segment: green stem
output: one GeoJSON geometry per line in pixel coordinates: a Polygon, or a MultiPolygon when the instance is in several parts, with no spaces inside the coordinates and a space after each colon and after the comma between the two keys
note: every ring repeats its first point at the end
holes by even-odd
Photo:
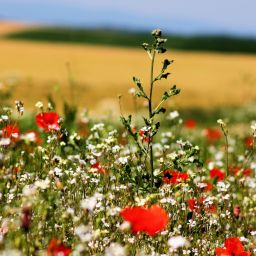
{"type": "Polygon", "coordinates": [[[227,135],[227,133],[225,137],[226,143],[226,163],[227,175],[229,175],[229,145],[227,135]]]}
{"type": "Polygon", "coordinates": [[[248,154],[245,158],[242,166],[243,169],[246,168],[250,160],[252,161],[254,157],[255,149],[255,138],[254,140],[255,136],[255,133],[253,133],[253,142],[252,147],[248,154]]]}
{"type": "Polygon", "coordinates": [[[153,113],[156,112],[165,101],[166,100],[162,100],[157,106],[154,110],[153,113]]]}
{"type": "MultiPolygon", "coordinates": [[[[153,86],[154,82],[154,64],[156,51],[154,49],[151,62],[150,85],[150,93],[148,102],[149,106],[149,119],[151,119],[153,117],[152,106],[153,86]]],[[[150,162],[150,166],[151,180],[151,189],[153,192],[154,180],[154,164],[153,159],[154,161],[153,154],[153,137],[150,136],[149,140],[148,144],[149,143],[150,162]]]]}
{"type": "Polygon", "coordinates": [[[226,157],[226,174],[228,177],[229,173],[229,151],[228,153],[229,149],[228,134],[222,125],[221,127],[224,134],[225,139],[225,143],[226,157]]]}

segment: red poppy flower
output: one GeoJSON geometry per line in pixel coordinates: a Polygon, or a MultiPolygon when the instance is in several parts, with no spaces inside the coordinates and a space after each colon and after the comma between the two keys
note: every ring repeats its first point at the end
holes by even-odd
{"type": "Polygon", "coordinates": [[[233,166],[229,167],[229,173],[233,175],[238,175],[238,174],[240,171],[241,170],[240,167],[236,166],[233,166]]]}
{"type": "Polygon", "coordinates": [[[187,201],[189,209],[192,211],[196,210],[196,206],[197,202],[196,199],[190,199],[187,201]]]}
{"type": "Polygon", "coordinates": [[[144,130],[140,130],[139,134],[142,139],[142,142],[146,142],[146,143],[150,142],[150,138],[149,137],[145,135],[145,131],[144,130]]]}
{"type": "Polygon", "coordinates": [[[199,213],[202,211],[204,211],[208,213],[216,213],[217,209],[216,205],[214,204],[208,204],[205,198],[200,198],[198,199],[190,199],[187,201],[189,209],[194,212],[199,213]]]}
{"type": "Polygon", "coordinates": [[[97,169],[98,172],[102,174],[105,174],[109,172],[109,171],[104,169],[97,161],[95,164],[91,165],[91,168],[97,169]]]}
{"type": "Polygon", "coordinates": [[[193,119],[189,119],[185,121],[184,124],[186,128],[190,129],[194,129],[195,128],[197,124],[195,120],[193,119]]]}
{"type": "Polygon", "coordinates": [[[213,178],[214,180],[216,177],[218,182],[224,179],[225,175],[225,173],[221,170],[217,168],[212,169],[210,172],[210,176],[212,180],[213,178]]]}
{"type": "Polygon", "coordinates": [[[72,250],[68,247],[67,247],[62,243],[61,243],[56,239],[52,239],[49,244],[48,246],[48,250],[47,251],[49,256],[59,256],[59,255],[63,256],[67,256],[71,254],[72,250]]]}
{"type": "Polygon", "coordinates": [[[122,218],[126,221],[130,222],[132,230],[132,233],[144,232],[151,236],[153,236],[165,228],[168,223],[168,215],[166,211],[159,206],[158,205],[154,205],[150,208],[146,208],[141,206],[137,207],[129,207],[122,210],[120,214],[122,218]]]}
{"type": "Polygon", "coordinates": [[[213,190],[212,189],[212,184],[206,181],[204,181],[200,182],[201,187],[200,185],[202,191],[205,192],[213,190]]]}
{"type": "Polygon", "coordinates": [[[252,253],[248,252],[245,251],[238,254],[240,256],[251,256],[251,254],[252,253]]]}
{"type": "Polygon", "coordinates": [[[244,248],[242,243],[239,238],[233,237],[229,237],[231,238],[226,239],[224,244],[225,248],[216,248],[215,252],[216,254],[216,256],[249,256],[252,254],[249,252],[244,251],[244,248]]]}
{"type": "Polygon", "coordinates": [[[241,172],[241,168],[237,167],[230,167],[229,170],[230,173],[234,175],[238,175],[240,174],[244,176],[251,176],[253,172],[254,171],[250,168],[247,168],[242,171],[241,172]]]}
{"type": "Polygon", "coordinates": [[[39,113],[36,117],[36,122],[39,127],[44,129],[45,131],[46,132],[55,131],[60,129],[59,122],[58,124],[59,118],[59,117],[57,113],[53,112],[42,112],[44,113],[39,113]]]}
{"type": "Polygon", "coordinates": [[[220,139],[222,135],[221,131],[217,130],[219,129],[207,128],[205,131],[205,135],[208,141],[208,142],[212,142],[216,141],[220,139]]]}
{"type": "Polygon", "coordinates": [[[247,168],[243,170],[242,174],[245,176],[251,176],[253,172],[254,171],[250,168],[247,168]]]}
{"type": "Polygon", "coordinates": [[[184,181],[188,180],[189,177],[187,173],[180,172],[172,170],[166,170],[164,171],[163,182],[165,184],[178,184],[184,181]]]}
{"type": "Polygon", "coordinates": [[[253,146],[254,140],[255,139],[251,136],[247,136],[244,140],[245,145],[249,148],[253,146]]]}
{"type": "Polygon", "coordinates": [[[13,142],[15,142],[19,140],[20,132],[19,128],[15,125],[10,125],[12,124],[5,126],[2,130],[2,134],[4,138],[8,138],[13,142]]]}

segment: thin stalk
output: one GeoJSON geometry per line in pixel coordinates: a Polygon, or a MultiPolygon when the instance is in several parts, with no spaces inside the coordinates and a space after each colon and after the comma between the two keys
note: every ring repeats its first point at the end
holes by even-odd
{"type": "Polygon", "coordinates": [[[165,101],[166,100],[162,100],[157,106],[154,111],[154,112],[158,110],[160,107],[165,101]]]}
{"type": "Polygon", "coordinates": [[[67,66],[68,78],[70,93],[71,105],[74,106],[75,98],[74,91],[75,93],[75,83],[72,72],[71,67],[69,62],[65,65],[67,66]]]}
{"type": "Polygon", "coordinates": [[[227,175],[229,175],[229,146],[227,134],[225,133],[226,148],[226,165],[227,175]]]}
{"type": "Polygon", "coordinates": [[[226,130],[225,129],[223,125],[221,125],[221,128],[223,132],[225,139],[225,143],[226,159],[226,173],[228,177],[229,174],[229,148],[228,135],[228,131],[226,130]]]}
{"type": "Polygon", "coordinates": [[[253,156],[255,152],[255,138],[254,140],[255,136],[255,133],[253,133],[253,139],[252,148],[251,148],[249,153],[248,154],[245,158],[242,166],[243,169],[246,168],[250,160],[253,160],[253,156]]]}
{"type": "MultiPolygon", "coordinates": [[[[152,106],[153,86],[154,82],[154,68],[155,56],[156,52],[154,49],[151,62],[150,80],[150,93],[148,102],[149,108],[149,119],[151,119],[153,117],[152,106]]],[[[149,145],[150,163],[151,183],[151,188],[153,192],[154,180],[154,167],[153,144],[153,137],[150,136],[149,141],[149,145]]]]}
{"type": "Polygon", "coordinates": [[[133,96],[133,103],[134,107],[135,121],[135,127],[139,126],[138,125],[137,115],[138,111],[137,101],[136,96],[133,96]]]}

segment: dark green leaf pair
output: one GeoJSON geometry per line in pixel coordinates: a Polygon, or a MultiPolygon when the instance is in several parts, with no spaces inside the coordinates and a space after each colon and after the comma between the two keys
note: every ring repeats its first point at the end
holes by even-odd
{"type": "Polygon", "coordinates": [[[176,85],[174,85],[169,91],[165,91],[162,97],[162,100],[165,101],[169,98],[176,95],[180,93],[180,89],[177,89],[176,85]]]}

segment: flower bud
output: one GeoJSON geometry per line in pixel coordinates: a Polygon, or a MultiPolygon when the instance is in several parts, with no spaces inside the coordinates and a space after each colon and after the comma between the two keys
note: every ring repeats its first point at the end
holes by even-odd
{"type": "Polygon", "coordinates": [[[151,34],[153,35],[151,36],[154,36],[156,38],[161,37],[162,33],[163,32],[159,29],[154,29],[156,30],[153,30],[151,34]]]}
{"type": "Polygon", "coordinates": [[[233,215],[237,218],[241,217],[240,216],[240,206],[238,205],[234,207],[233,210],[233,215]]]}

